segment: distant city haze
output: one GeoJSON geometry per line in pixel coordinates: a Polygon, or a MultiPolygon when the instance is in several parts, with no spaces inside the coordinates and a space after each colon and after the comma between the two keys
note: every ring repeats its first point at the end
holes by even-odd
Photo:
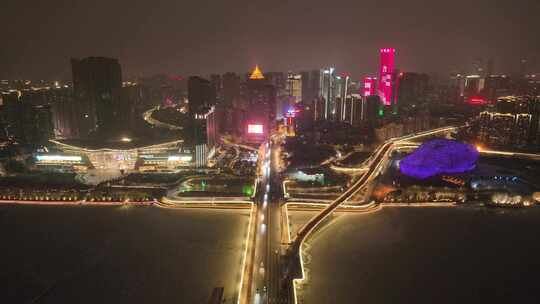
{"type": "Polygon", "coordinates": [[[530,72],[537,72],[540,52],[540,28],[537,22],[540,9],[540,1],[532,0],[423,1],[419,0],[401,1],[316,0],[282,1],[222,1],[208,0],[186,1],[102,1],[59,0],[31,2],[4,0],[0,12],[0,23],[3,43],[0,49],[0,78],[48,79],[71,80],[70,61],[72,57],[102,56],[118,58],[127,77],[164,73],[183,75],[204,75],[230,71],[243,72],[258,64],[266,71],[304,70],[326,66],[335,66],[340,73],[347,73],[355,79],[371,74],[375,75],[378,67],[378,50],[382,47],[393,47],[397,49],[396,67],[405,71],[438,72],[469,72],[472,60],[494,60],[494,72],[517,72],[520,58],[528,58],[530,72]]]}

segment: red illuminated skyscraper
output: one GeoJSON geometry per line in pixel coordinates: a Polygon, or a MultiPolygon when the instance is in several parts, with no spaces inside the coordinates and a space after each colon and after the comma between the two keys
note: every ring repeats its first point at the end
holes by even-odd
{"type": "Polygon", "coordinates": [[[380,51],[380,72],[379,85],[378,89],[381,100],[384,105],[391,105],[393,100],[393,80],[395,69],[395,52],[396,52],[394,48],[381,48],[380,51]]]}
{"type": "Polygon", "coordinates": [[[366,77],[365,76],[363,85],[364,83],[362,94],[362,96],[367,97],[374,95],[376,95],[377,78],[375,77],[366,77]]]}

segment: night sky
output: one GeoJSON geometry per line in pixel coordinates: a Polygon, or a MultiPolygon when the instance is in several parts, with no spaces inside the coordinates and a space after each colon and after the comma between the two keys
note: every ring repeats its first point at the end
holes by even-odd
{"type": "Polygon", "coordinates": [[[264,71],[281,71],[310,69],[325,66],[335,66],[339,72],[348,72],[354,79],[377,71],[378,47],[397,47],[397,66],[404,71],[438,72],[446,73],[468,65],[474,58],[494,58],[496,72],[510,72],[517,70],[519,58],[527,57],[540,62],[540,0],[455,0],[451,1],[391,0],[320,0],[268,1],[202,0],[192,1],[170,0],[143,1],[129,0],[92,0],[40,1],[2,0],[0,11],[0,23],[2,42],[0,48],[0,78],[22,78],[71,79],[69,59],[73,57],[102,56],[119,58],[125,76],[137,76],[161,73],[188,75],[246,71],[257,62],[264,71]]]}

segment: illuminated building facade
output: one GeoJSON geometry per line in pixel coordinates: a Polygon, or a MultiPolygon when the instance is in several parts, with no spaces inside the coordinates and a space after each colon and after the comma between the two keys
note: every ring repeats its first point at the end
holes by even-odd
{"type": "Polygon", "coordinates": [[[337,80],[338,82],[334,67],[320,69],[301,73],[302,83],[302,100],[313,108],[314,120],[329,120],[334,118],[335,113],[337,116],[336,103],[336,99],[338,87],[337,80]]]}
{"type": "Polygon", "coordinates": [[[362,97],[358,94],[350,94],[345,98],[342,106],[343,108],[343,114],[342,121],[347,122],[352,125],[358,125],[361,121],[363,101],[362,97]]]}
{"type": "Polygon", "coordinates": [[[320,71],[322,72],[320,80],[320,95],[324,102],[324,108],[320,109],[322,116],[324,120],[328,120],[332,118],[335,113],[335,102],[336,92],[335,88],[336,84],[336,77],[334,68],[328,68],[320,71]]]}
{"type": "Polygon", "coordinates": [[[477,95],[483,90],[484,86],[484,78],[483,78],[479,75],[467,75],[465,79],[465,83],[464,94],[466,98],[470,98],[477,95]]]}
{"type": "Polygon", "coordinates": [[[363,83],[363,88],[362,95],[363,97],[367,97],[371,96],[376,95],[377,83],[377,78],[375,77],[365,77],[363,83]]]}
{"type": "Polygon", "coordinates": [[[335,76],[334,95],[334,102],[332,112],[331,119],[337,121],[346,121],[347,111],[347,98],[350,98],[349,88],[351,81],[350,77],[346,75],[342,76],[335,76]]]}
{"type": "MultiPolygon", "coordinates": [[[[200,168],[205,167],[207,163],[208,153],[208,149],[206,144],[199,144],[195,146],[195,167],[200,168]]],[[[191,161],[191,160],[192,159],[188,160],[191,161]]]]}
{"type": "Polygon", "coordinates": [[[379,83],[378,89],[379,91],[379,95],[383,104],[389,106],[393,104],[394,91],[395,65],[395,56],[396,50],[393,48],[384,48],[380,50],[380,60],[379,83]]]}
{"type": "Polygon", "coordinates": [[[287,86],[286,84],[287,95],[293,97],[294,99],[294,103],[298,103],[303,100],[302,99],[302,75],[300,74],[289,73],[287,79],[287,86]]]}
{"type": "Polygon", "coordinates": [[[528,96],[506,96],[498,99],[494,108],[488,111],[484,111],[479,114],[477,119],[478,125],[478,138],[481,142],[491,146],[509,146],[535,148],[540,148],[539,134],[540,126],[540,98],[528,96]]]}
{"type": "Polygon", "coordinates": [[[479,139],[486,144],[497,146],[507,146],[511,145],[520,146],[526,146],[530,137],[530,132],[532,125],[532,115],[525,113],[514,114],[508,113],[490,112],[484,111],[479,114],[480,127],[479,132],[479,139]]]}
{"type": "MultiPolygon", "coordinates": [[[[91,148],[78,146],[55,140],[51,140],[51,148],[46,152],[35,153],[36,167],[46,170],[73,171],[85,171],[89,169],[108,170],[142,171],[164,171],[169,172],[178,168],[193,166],[196,155],[194,155],[195,150],[184,146],[182,140],[178,140],[147,146],[136,147],[138,146],[111,148],[91,148]]],[[[196,164],[202,164],[201,160],[196,164]]]]}
{"type": "Polygon", "coordinates": [[[219,139],[221,122],[220,121],[220,117],[218,117],[218,110],[216,110],[217,106],[213,106],[210,110],[206,115],[206,129],[207,135],[206,133],[207,143],[208,147],[211,149],[215,146],[219,139]]]}
{"type": "Polygon", "coordinates": [[[35,157],[36,163],[36,167],[41,170],[48,171],[56,171],[69,172],[73,171],[78,172],[83,172],[87,170],[89,162],[88,159],[84,158],[80,155],[54,154],[36,154],[35,157]]]}
{"type": "Polygon", "coordinates": [[[263,122],[254,120],[251,120],[246,122],[244,137],[244,140],[251,143],[260,143],[264,141],[267,137],[267,127],[263,122]]]}

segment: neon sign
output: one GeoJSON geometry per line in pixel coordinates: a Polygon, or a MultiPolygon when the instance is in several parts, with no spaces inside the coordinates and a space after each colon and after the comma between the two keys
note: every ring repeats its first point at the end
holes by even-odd
{"type": "Polygon", "coordinates": [[[248,124],[248,133],[251,134],[263,134],[263,125],[261,124],[248,124]]]}

